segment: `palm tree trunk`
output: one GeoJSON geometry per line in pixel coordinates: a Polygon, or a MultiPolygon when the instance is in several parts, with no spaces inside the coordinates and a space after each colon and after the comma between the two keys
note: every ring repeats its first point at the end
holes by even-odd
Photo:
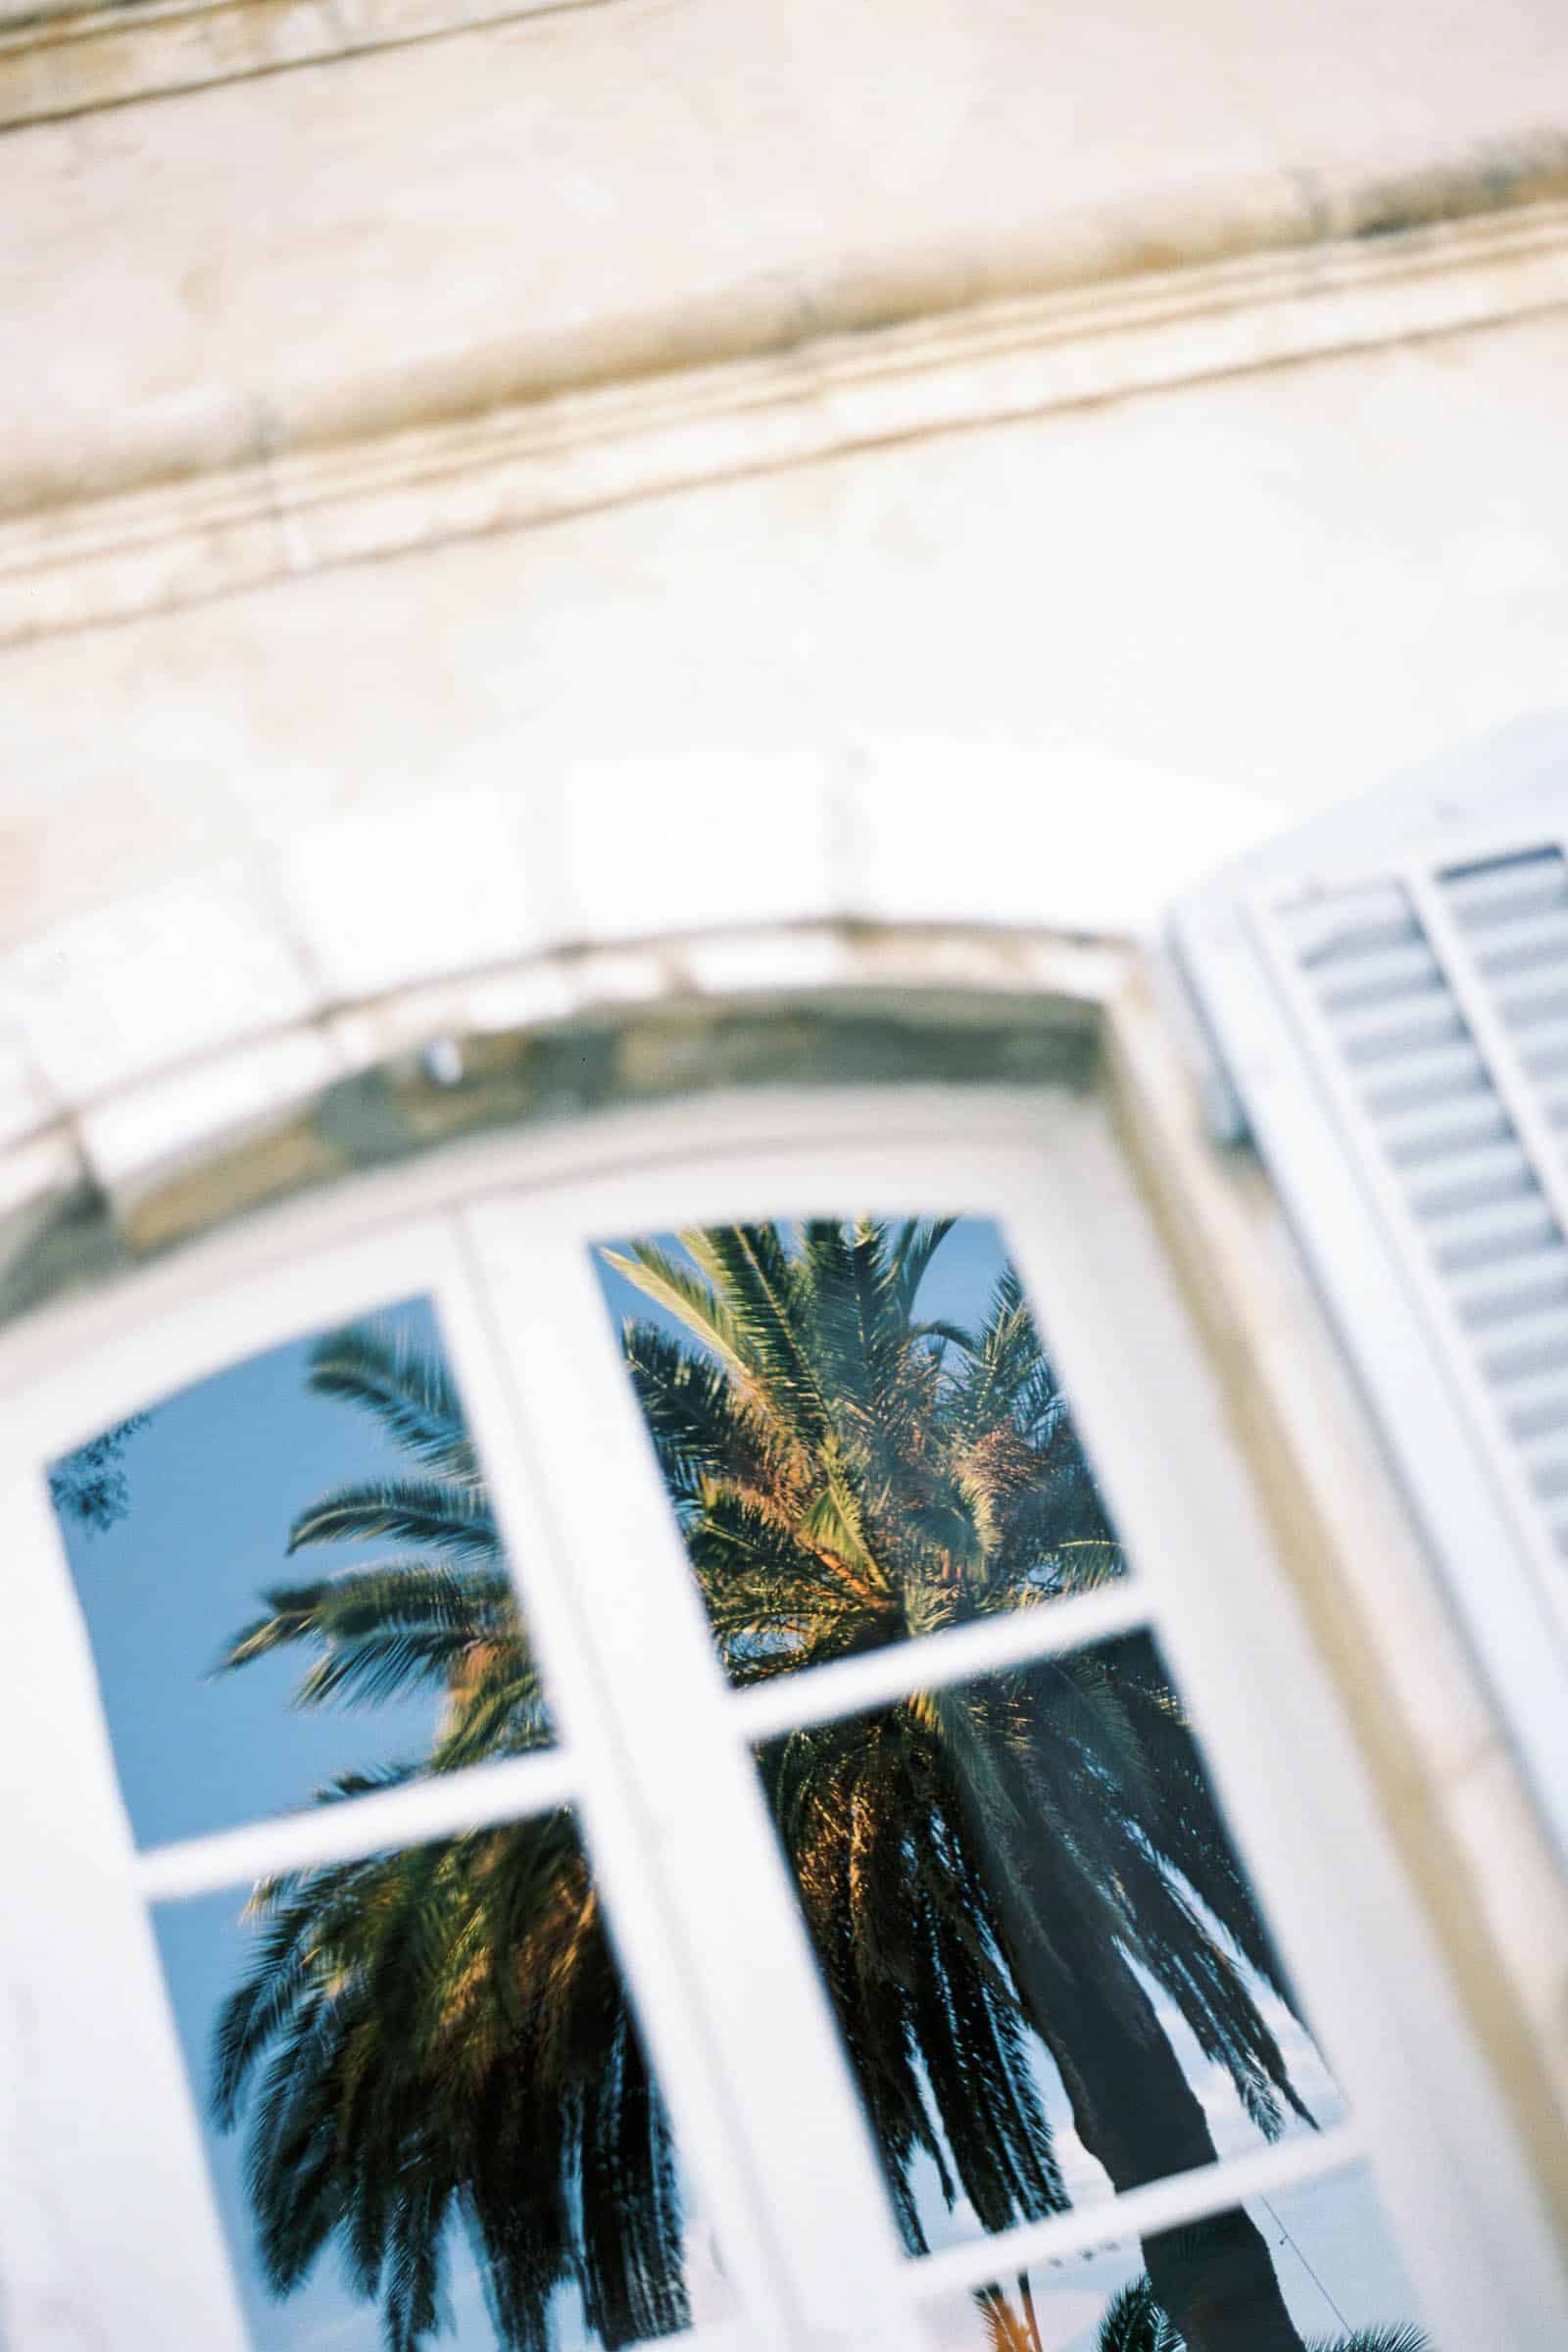
{"type": "MultiPolygon", "coordinates": [[[[1050,1985],[1038,1984],[1039,2021],[1067,2089],[1080,2138],[1120,2191],[1211,2162],[1216,2154],[1205,2117],[1144,1988],[1117,1949],[1101,1947],[1070,1971],[1053,1966],[1050,1985]]],[[[1263,2236],[1242,2210],[1235,2210],[1192,2227],[1148,2234],[1142,2242],[1146,2265],[1157,2298],[1192,2352],[1303,2352],[1302,2340],[1289,2315],[1263,2236]]],[[[1056,1954],[1071,1939],[1057,1932],[1056,1954]]]]}
{"type": "Polygon", "coordinates": [[[1183,2230],[1147,2235],[1143,2241],[1144,2260],[1156,2295],[1191,2352],[1301,2352],[1301,2339],[1285,2305],[1264,2238],[1244,2211],[1238,2208],[1183,2230]]]}

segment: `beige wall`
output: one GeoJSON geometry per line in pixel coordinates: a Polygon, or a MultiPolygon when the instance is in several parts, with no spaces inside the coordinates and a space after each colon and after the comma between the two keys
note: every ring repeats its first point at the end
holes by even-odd
{"type": "MultiPolygon", "coordinates": [[[[1568,257],[1568,36],[1546,0],[1250,7],[1044,9],[1004,0],[918,0],[895,10],[744,0],[605,0],[248,77],[294,0],[56,11],[0,36],[0,122],[21,60],[36,104],[86,110],[0,134],[0,952],[33,942],[67,989],[130,960],[113,945],[53,956],[56,925],[217,867],[331,965],[297,869],[304,831],[465,792],[488,828],[492,933],[508,950],[685,922],[844,912],[1123,926],[1259,832],[1560,694],[1568,476],[1560,445],[1568,257]],[[115,42],[179,36],[213,86],[108,108],[86,65],[115,42]],[[702,845],[653,892],[638,824],[702,845]],[[773,834],[764,871],[729,840],[748,795],[773,834]]],[[[0,961],[0,1025],[31,1043],[30,972],[0,961]]],[[[401,21],[343,0],[335,40],[390,41],[401,21]]],[[[329,38],[318,8],[287,35],[297,56],[329,38]]]]}
{"type": "Polygon", "coordinates": [[[53,635],[2,654],[8,753],[0,772],[0,936],[15,944],[70,916],[230,858],[266,862],[309,827],[460,792],[501,795],[522,814],[516,939],[637,932],[677,920],[852,911],[1118,925],[1138,918],[1251,835],[1372,785],[1393,769],[1561,696],[1568,628],[1568,476],[1561,426],[1567,314],[1242,375],[634,502],[532,530],[454,541],[412,558],[334,568],[112,628],[53,635]],[[715,864],[710,886],[628,858],[599,816],[606,793],[658,804],[657,842],[698,827],[714,852],[713,793],[738,826],[748,799],[772,838],[764,867],[715,864]]]}
{"type": "Polygon", "coordinates": [[[484,396],[682,351],[799,339],[825,324],[978,298],[1067,265],[1092,274],[1119,251],[1180,251],[1290,211],[1328,221],[1341,189],[1483,160],[1499,191],[1542,135],[1564,128],[1568,64],[1560,14],[1547,0],[1280,0],[1040,8],[1013,0],[924,0],[848,9],[838,0],[613,0],[184,96],[40,124],[0,139],[0,512],[102,480],[215,459],[422,404],[484,396]]]}
{"type": "MultiPolygon", "coordinates": [[[[132,1148],[84,1147],[97,1176],[200,1138],[224,1089],[254,1109],[293,1098],[412,1038],[423,982],[644,936],[847,917],[1125,931],[1251,841],[1444,747],[1561,699],[1568,479],[1559,427],[1568,309],[1568,43],[1541,0],[1391,7],[1078,11],[937,0],[896,10],[605,0],[415,41],[388,0],[343,0],[332,37],[365,53],[256,75],[266,25],[299,57],[329,37],[316,0],[171,0],[159,9],[60,10],[1,34],[0,323],[0,1139],[46,1155],[0,1172],[10,1201],[79,1167],[76,1119],[149,1084],[170,1091],[132,1148]],[[176,34],[211,86],[98,108],[86,60],[176,34]],[[252,1087],[223,1058],[260,1039],[277,1054],[252,1087]],[[17,126],[20,60],[54,119],[17,126]],[[391,1030],[338,1017],[397,998],[391,1030]]],[[[467,0],[416,0],[418,28],[454,24],[467,0]]]]}

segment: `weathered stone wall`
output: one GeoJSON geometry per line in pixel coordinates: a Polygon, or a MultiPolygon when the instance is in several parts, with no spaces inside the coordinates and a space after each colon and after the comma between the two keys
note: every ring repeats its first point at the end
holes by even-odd
{"type": "Polygon", "coordinates": [[[0,32],[0,1133],[17,1135],[122,1083],[451,968],[672,929],[845,917],[1122,927],[1257,833],[1559,694],[1568,489],[1558,399],[1568,324],[1568,62],[1555,13],[1533,0],[1368,11],[1356,5],[1069,11],[932,0],[897,10],[601,0],[462,28],[466,0],[321,9],[316,0],[27,10],[0,32]]]}
{"type": "MultiPolygon", "coordinates": [[[[1365,190],[1473,164],[1499,195],[1531,169],[1538,134],[1562,130],[1562,26],[1543,0],[1402,0],[1370,11],[1357,0],[1288,0],[1262,14],[1242,0],[1207,0],[1175,16],[1147,0],[1040,10],[1008,0],[917,0],[847,10],[830,0],[627,0],[522,14],[448,37],[306,63],[258,82],[246,29],[265,10],[175,10],[220,81],[199,93],[38,123],[0,142],[0,513],[24,499],[214,463],[429,405],[469,407],[539,386],[770,344],[1016,290],[1070,266],[1092,278],[1128,263],[1272,240],[1282,220],[1332,230],[1347,200],[1367,219],[1423,217],[1408,193],[1367,207],[1365,190]]],[[[110,94],[58,24],[34,35],[39,104],[89,111],[110,94]]],[[[354,51],[357,16],[315,3],[316,40],[354,51]]],[[[112,12],[117,39],[135,32],[136,0],[112,12]]]]}
{"type": "Polygon", "coordinates": [[[7,756],[0,769],[0,1015],[11,1050],[0,1125],[12,1138],[150,1074],[448,973],[590,945],[735,925],[853,919],[1127,928],[1249,841],[1436,751],[1560,698],[1568,616],[1568,486],[1560,416],[1568,313],[1207,381],[637,500],[539,528],[446,540],[405,560],[336,565],[111,627],[55,633],[0,654],[7,756]]]}

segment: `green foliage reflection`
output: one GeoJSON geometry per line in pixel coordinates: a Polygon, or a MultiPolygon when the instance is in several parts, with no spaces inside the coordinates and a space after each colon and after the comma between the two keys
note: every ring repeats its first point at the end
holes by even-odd
{"type": "MultiPolygon", "coordinates": [[[[1081,2137],[1119,2189],[1212,2161],[1214,2142],[1163,2021],[1177,2014],[1269,2137],[1304,2109],[1257,1994],[1283,1978],[1218,1817],[1182,1709],[1146,1639],[1134,1638],[789,1736],[767,1747],[760,1766],[909,2247],[925,2243],[915,2178],[922,2164],[992,2231],[1061,2209],[1066,2199],[1031,2050],[1054,2059],[1081,2137]]],[[[215,2108],[226,2126],[249,2099],[248,2179],[267,2276],[286,2293],[335,2238],[361,2293],[380,2303],[390,2352],[415,2352],[441,2325],[443,2246],[455,2218],[469,2230],[504,2352],[546,2352],[556,2290],[575,2283],[595,2333],[612,2348],[684,2325],[683,2243],[666,2119],[647,2070],[579,1845],[559,1816],[258,1888],[259,1955],[218,2023],[215,2108]]],[[[1009,1271],[969,1325],[921,1318],[921,1282],[952,1221],[710,1228],[607,1254],[662,1311],[625,1329],[624,1351],[728,1674],[743,1685],[1002,1611],[1038,1607],[1119,1577],[1124,1568],[1017,1278],[1009,1271]]],[[[385,1772],[387,1781],[539,1746],[549,1727],[478,1464],[445,1373],[425,1356],[361,1327],[318,1348],[311,1383],[370,1412],[411,1459],[407,1478],[341,1489],[300,1514],[292,1549],[376,1537],[398,1547],[379,1565],[279,1587],[225,1655],[229,1670],[284,1645],[309,1653],[301,1704],[368,1705],[419,1686],[438,1693],[442,1720],[429,1754],[385,1772]]],[[[1151,2287],[1185,2352],[1302,2352],[1261,2236],[1243,2213],[1145,2241],[1151,2287]]],[[[987,2326],[1013,2306],[993,2289],[987,2326]]]]}

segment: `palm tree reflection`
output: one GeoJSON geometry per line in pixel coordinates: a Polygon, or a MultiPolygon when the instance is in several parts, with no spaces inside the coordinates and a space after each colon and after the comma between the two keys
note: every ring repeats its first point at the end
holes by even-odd
{"type": "MultiPolygon", "coordinates": [[[[908,2246],[924,2247],[921,2168],[991,2231],[1062,2209],[1067,2200],[1033,2053],[1054,2061],[1081,2139],[1119,2190],[1213,2161],[1215,2144],[1167,2029],[1178,2018],[1267,2137],[1306,2111],[1259,1998],[1290,1995],[1214,1805],[1183,1710],[1147,1638],[1131,1638],[782,1738],[759,1761],[908,2246]]],[[[261,1944],[215,2034],[215,2114],[228,2127],[251,2098],[247,2174],[266,2275],[285,2294],[335,2238],[396,2352],[414,2352],[440,2324],[443,2245],[455,2219],[470,2233],[504,2352],[545,2352],[557,2291],[575,2284],[591,2330],[611,2348],[686,2325],[683,2224],[668,2123],[631,2019],[580,1844],[560,1815],[258,1888],[261,1944]]],[[[739,1685],[1095,1588],[1124,1569],[1016,1276],[1006,1272],[971,1327],[921,1319],[921,1281],[952,1221],[712,1228],[610,1255],[666,1317],[627,1327],[624,1351],[727,1671],[739,1685]]],[[[386,1780],[542,1745],[550,1729],[478,1465],[452,1386],[429,1356],[362,1327],[318,1348],[311,1384],[371,1411],[411,1458],[408,1478],[339,1491],[300,1516],[291,1549],[375,1536],[411,1548],[375,1567],[279,1589],[225,1654],[230,1669],[282,1644],[311,1652],[302,1702],[369,1703],[418,1686],[439,1693],[442,1719],[431,1751],[386,1780]]],[[[1150,2285],[1125,2352],[1302,2352],[1260,2232],[1236,2211],[1144,2241],[1150,2285]]],[[[1028,2290],[978,2299],[994,2346],[1040,2352],[1028,2290]]]]}

